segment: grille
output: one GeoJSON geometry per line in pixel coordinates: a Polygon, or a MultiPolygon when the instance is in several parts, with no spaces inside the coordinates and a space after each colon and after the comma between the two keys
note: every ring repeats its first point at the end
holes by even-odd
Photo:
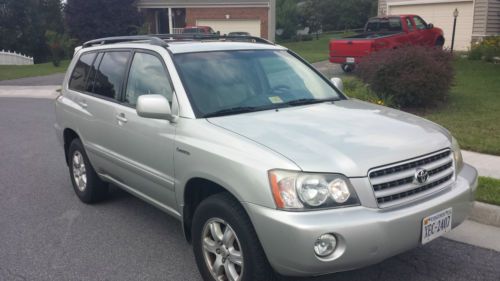
{"type": "Polygon", "coordinates": [[[454,167],[452,154],[450,150],[445,150],[411,160],[374,169],[369,172],[369,179],[374,191],[376,199],[380,208],[385,208],[406,203],[420,198],[440,190],[444,188],[453,181],[454,175],[454,167]],[[425,169],[429,176],[427,181],[423,183],[419,183],[415,181],[415,174],[418,169],[425,169]]]}

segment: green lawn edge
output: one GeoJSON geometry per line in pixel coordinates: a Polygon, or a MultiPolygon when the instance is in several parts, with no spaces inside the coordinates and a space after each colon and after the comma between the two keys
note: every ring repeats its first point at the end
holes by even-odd
{"type": "Polygon", "coordinates": [[[492,204],[500,206],[500,180],[492,178],[486,177],[479,177],[478,188],[476,194],[476,200],[485,203],[492,204]]]}
{"type": "Polygon", "coordinates": [[[66,72],[68,66],[70,62],[69,60],[65,60],[61,62],[60,67],[55,67],[52,63],[48,63],[29,65],[0,65],[0,81],[9,80],[32,77],[42,76],[66,72]]]}

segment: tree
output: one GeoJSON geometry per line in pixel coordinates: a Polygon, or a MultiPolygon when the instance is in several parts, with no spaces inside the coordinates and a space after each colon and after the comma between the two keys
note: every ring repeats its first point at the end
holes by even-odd
{"type": "Polygon", "coordinates": [[[351,0],[347,1],[343,0],[311,0],[315,2],[315,9],[320,21],[326,30],[339,30],[357,28],[363,27],[368,18],[375,15],[377,10],[372,8],[378,4],[377,0],[351,0]]]}
{"type": "Polygon", "coordinates": [[[11,50],[33,56],[36,62],[45,61],[50,57],[50,51],[45,42],[45,34],[47,29],[52,29],[63,32],[64,28],[62,21],[62,5],[60,0],[0,0],[0,48],[11,50]]]}
{"type": "Polygon", "coordinates": [[[82,42],[101,37],[126,35],[137,34],[137,30],[142,26],[142,17],[135,5],[136,0],[68,0],[64,10],[66,23],[71,36],[76,38],[82,42]]]}
{"type": "Polygon", "coordinates": [[[288,39],[296,35],[296,30],[298,29],[299,21],[299,14],[297,6],[297,0],[277,0],[276,7],[276,13],[277,21],[276,23],[277,29],[282,29],[283,33],[279,36],[284,39],[288,39]]]}

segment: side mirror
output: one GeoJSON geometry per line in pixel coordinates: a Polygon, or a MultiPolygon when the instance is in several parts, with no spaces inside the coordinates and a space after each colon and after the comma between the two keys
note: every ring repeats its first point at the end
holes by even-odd
{"type": "Polygon", "coordinates": [[[433,29],[434,27],[435,26],[431,23],[430,22],[427,26],[428,29],[433,29]]]}
{"type": "Polygon", "coordinates": [[[334,77],[330,79],[330,80],[336,88],[340,90],[341,91],[343,91],[344,88],[342,79],[337,77],[334,77]]]}
{"type": "Polygon", "coordinates": [[[137,103],[136,110],[138,115],[144,118],[159,119],[163,119],[173,121],[175,117],[171,113],[170,105],[168,101],[164,96],[160,95],[143,95],[138,98],[137,103]]]}

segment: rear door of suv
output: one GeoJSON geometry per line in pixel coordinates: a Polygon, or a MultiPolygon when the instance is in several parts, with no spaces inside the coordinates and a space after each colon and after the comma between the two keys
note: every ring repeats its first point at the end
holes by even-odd
{"type": "Polygon", "coordinates": [[[114,109],[120,98],[124,80],[132,51],[119,49],[121,50],[112,50],[88,52],[81,55],[80,60],[77,64],[70,80],[69,88],[73,95],[73,99],[77,105],[77,128],[82,139],[87,153],[94,167],[98,173],[109,175],[115,175],[118,171],[115,164],[118,155],[114,145],[117,141],[116,134],[113,134],[113,129],[116,125],[114,109]],[[79,71],[79,64],[83,62],[86,67],[79,71]]]}

